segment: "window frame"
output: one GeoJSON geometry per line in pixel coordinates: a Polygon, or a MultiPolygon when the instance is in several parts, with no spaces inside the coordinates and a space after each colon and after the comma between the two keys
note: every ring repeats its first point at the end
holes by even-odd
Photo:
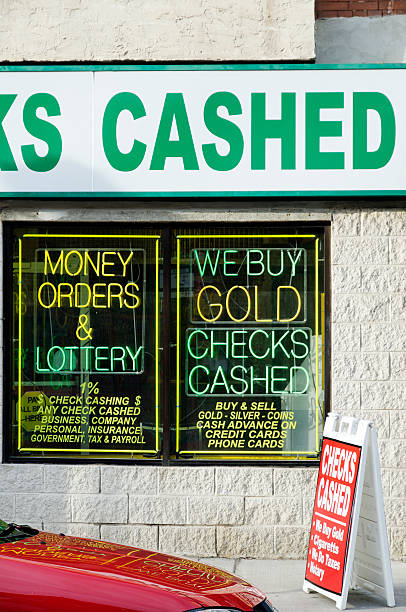
{"type": "MultiPolygon", "coordinates": [[[[232,459],[199,459],[173,458],[174,450],[170,448],[170,427],[171,423],[170,404],[171,340],[169,330],[170,326],[160,322],[161,334],[160,341],[162,353],[161,372],[160,422],[162,427],[162,436],[161,457],[150,459],[111,457],[101,458],[83,457],[20,457],[12,454],[11,426],[12,416],[11,411],[12,383],[11,379],[13,351],[8,350],[12,342],[12,324],[13,292],[4,291],[4,287],[12,287],[13,273],[9,255],[13,253],[13,229],[20,228],[62,226],[67,229],[72,227],[76,233],[89,226],[83,222],[45,221],[3,221],[3,335],[4,340],[3,355],[3,463],[62,464],[152,465],[175,466],[200,466],[305,467],[318,466],[320,454],[314,459],[290,460],[277,460],[269,458],[252,460],[232,459]]],[[[314,228],[324,231],[324,251],[325,255],[324,274],[325,300],[325,344],[324,349],[325,371],[325,417],[331,411],[331,224],[326,221],[270,221],[260,221],[265,228],[292,229],[303,228],[307,230],[314,228]]],[[[225,221],[189,222],[181,221],[148,223],[135,221],[128,222],[137,230],[156,228],[161,235],[162,279],[162,312],[170,313],[171,303],[171,276],[173,268],[171,263],[172,251],[171,244],[173,232],[179,229],[185,228],[248,227],[258,226],[258,221],[247,222],[232,219],[225,221]]],[[[111,230],[112,223],[100,221],[96,224],[100,229],[111,230]]],[[[123,222],[117,221],[113,225],[120,226],[123,222]]]]}

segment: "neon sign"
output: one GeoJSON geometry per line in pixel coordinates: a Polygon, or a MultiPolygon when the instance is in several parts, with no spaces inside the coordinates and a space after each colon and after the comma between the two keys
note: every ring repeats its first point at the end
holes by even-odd
{"type": "Polygon", "coordinates": [[[319,332],[319,265],[318,260],[319,238],[315,235],[257,235],[224,235],[182,235],[177,237],[178,275],[177,318],[178,323],[177,384],[177,450],[179,454],[192,455],[239,453],[317,453],[319,441],[319,332]],[[182,263],[188,259],[190,268],[189,298],[179,291],[182,263]],[[310,443],[300,427],[304,415],[313,423],[310,443]]]}
{"type": "Polygon", "coordinates": [[[157,453],[159,449],[159,361],[158,357],[159,327],[158,313],[159,303],[158,279],[159,235],[27,234],[19,238],[18,381],[18,447],[20,451],[157,453]],[[29,316],[33,316],[33,345],[27,342],[30,321],[29,316]],[[30,303],[24,314],[21,308],[23,290],[30,303]],[[145,353],[153,357],[146,372],[145,353]]]}

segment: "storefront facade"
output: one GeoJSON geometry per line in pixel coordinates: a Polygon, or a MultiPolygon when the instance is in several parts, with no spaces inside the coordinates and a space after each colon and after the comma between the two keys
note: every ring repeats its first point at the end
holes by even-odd
{"type": "MultiPolygon", "coordinates": [[[[4,322],[2,507],[6,518],[67,532],[200,557],[303,557],[306,549],[323,424],[327,411],[373,419],[380,437],[387,518],[393,558],[405,556],[404,489],[405,428],[403,423],[406,233],[402,94],[403,66],[365,67],[254,64],[164,65],[8,66],[2,72],[2,213],[4,322]]],[[[307,60],[304,50],[292,59],[307,60]]]]}

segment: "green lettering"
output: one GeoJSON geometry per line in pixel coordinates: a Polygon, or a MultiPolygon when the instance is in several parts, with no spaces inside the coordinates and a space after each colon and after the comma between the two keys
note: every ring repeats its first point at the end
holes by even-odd
{"type": "Polygon", "coordinates": [[[208,390],[210,385],[207,383],[203,390],[199,391],[197,387],[201,385],[201,381],[198,381],[199,375],[199,371],[204,370],[202,371],[209,377],[210,371],[206,366],[198,365],[193,367],[189,374],[188,381],[188,388],[192,393],[194,395],[204,395],[208,390]],[[194,376],[196,372],[196,388],[194,385],[194,376]]]}
{"type": "Polygon", "coordinates": [[[185,170],[198,170],[199,168],[190,127],[184,100],[182,93],[168,93],[165,99],[150,166],[150,170],[164,170],[167,157],[182,158],[183,164],[185,170]],[[170,136],[173,123],[175,122],[178,134],[178,140],[170,140],[170,136]]]}
{"type": "Polygon", "coordinates": [[[211,133],[227,142],[229,146],[229,151],[225,154],[220,154],[217,149],[217,144],[202,144],[202,150],[204,158],[208,166],[213,169],[219,171],[226,171],[234,169],[239,163],[242,157],[244,146],[243,134],[237,125],[225,118],[217,114],[219,107],[224,107],[228,111],[229,115],[242,115],[242,108],[239,99],[233,94],[229,92],[218,92],[213,94],[207,99],[204,109],[204,119],[206,127],[211,133]]]}
{"type": "Polygon", "coordinates": [[[251,169],[266,170],[266,139],[271,138],[281,139],[281,169],[295,169],[296,165],[296,93],[281,93],[281,119],[265,119],[266,107],[266,100],[265,93],[252,93],[251,98],[251,169]]]}
{"type": "Polygon", "coordinates": [[[0,97],[0,169],[3,171],[17,171],[18,169],[16,164],[10,147],[2,123],[18,94],[1,94],[0,97]]]}
{"type": "Polygon", "coordinates": [[[227,276],[238,276],[238,270],[239,264],[235,261],[229,261],[228,259],[228,255],[230,254],[237,253],[238,255],[238,250],[232,249],[225,249],[223,253],[224,271],[224,275],[227,276]],[[229,268],[233,266],[237,266],[237,271],[234,272],[226,270],[229,268]]]}
{"type": "Polygon", "coordinates": [[[23,120],[26,130],[33,136],[46,143],[48,147],[48,152],[43,156],[37,154],[34,144],[26,145],[21,146],[22,156],[27,167],[36,172],[46,172],[52,170],[59,162],[62,152],[62,139],[59,130],[51,123],[37,116],[37,112],[39,108],[44,108],[49,117],[60,116],[61,113],[58,101],[53,95],[46,93],[37,93],[29,97],[24,106],[23,115],[23,120]]]}
{"type": "Polygon", "coordinates": [[[396,137],[396,122],[393,108],[390,101],[384,94],[377,92],[355,92],[353,95],[353,169],[376,169],[384,167],[392,157],[395,145],[396,137]],[[380,118],[381,124],[381,140],[378,148],[374,151],[367,151],[368,115],[368,110],[373,110],[377,112],[380,118]]]}
{"type": "Polygon", "coordinates": [[[306,94],[305,127],[305,161],[306,169],[344,169],[344,152],[320,152],[320,139],[323,137],[338,137],[342,136],[342,121],[322,121],[320,118],[320,109],[325,108],[344,108],[344,92],[311,92],[306,94]]]}
{"type": "Polygon", "coordinates": [[[129,152],[124,153],[119,149],[117,141],[117,124],[119,116],[125,110],[131,113],[134,120],[146,116],[145,108],[141,100],[136,94],[129,92],[121,92],[112,97],[106,107],[103,118],[102,131],[102,139],[104,152],[108,161],[113,168],[122,172],[129,172],[135,170],[142,163],[146,150],[146,145],[138,140],[134,139],[132,148],[129,152]]]}
{"type": "Polygon", "coordinates": [[[95,370],[98,371],[109,371],[109,367],[102,367],[100,362],[103,361],[108,360],[108,356],[104,356],[100,353],[103,351],[109,351],[109,347],[105,346],[100,346],[95,348],[95,370]]]}
{"type": "MultiPolygon", "coordinates": [[[[197,352],[193,352],[191,346],[191,342],[197,334],[201,334],[204,338],[207,342],[208,341],[208,337],[205,331],[201,329],[194,329],[190,334],[187,343],[188,352],[193,358],[198,360],[203,358],[207,355],[208,351],[208,350],[207,346],[204,350],[202,354],[197,354],[197,352]]],[[[196,350],[199,346],[198,341],[196,337],[196,350]]]]}
{"type": "Polygon", "coordinates": [[[197,265],[201,278],[203,278],[205,274],[206,267],[210,267],[213,278],[216,274],[219,263],[220,252],[217,248],[215,251],[215,260],[212,261],[212,255],[210,250],[206,250],[203,264],[201,266],[199,256],[197,248],[193,250],[194,254],[197,265]]]}

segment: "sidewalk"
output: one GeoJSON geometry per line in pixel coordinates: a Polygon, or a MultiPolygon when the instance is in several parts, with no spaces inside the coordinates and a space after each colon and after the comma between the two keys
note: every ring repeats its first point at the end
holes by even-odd
{"type": "MultiPolygon", "coordinates": [[[[335,602],[316,593],[306,594],[302,591],[302,587],[305,569],[305,560],[273,560],[219,559],[211,559],[199,559],[199,561],[218,567],[242,577],[265,592],[273,604],[278,608],[279,612],[327,612],[336,610],[335,602]]],[[[349,591],[347,610],[371,610],[378,612],[391,610],[384,605],[383,600],[365,591],[349,591]]],[[[392,561],[392,569],[396,606],[395,610],[399,612],[406,612],[406,563],[392,561]]]]}

